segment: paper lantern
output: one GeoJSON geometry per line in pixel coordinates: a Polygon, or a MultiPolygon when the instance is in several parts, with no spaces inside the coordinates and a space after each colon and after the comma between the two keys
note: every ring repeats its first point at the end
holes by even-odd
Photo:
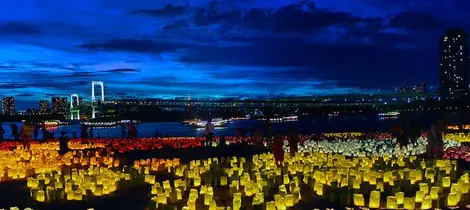
{"type": "Polygon", "coordinates": [[[417,191],[415,197],[415,201],[416,203],[420,203],[422,202],[425,195],[423,191],[417,191]]]}
{"type": "Polygon", "coordinates": [[[394,196],[387,196],[387,198],[386,205],[387,209],[397,209],[398,207],[396,199],[394,196]]]}
{"type": "Polygon", "coordinates": [[[457,206],[457,205],[460,200],[460,194],[458,193],[449,193],[447,197],[447,206],[451,207],[456,206],[457,206]]]}
{"type": "Polygon", "coordinates": [[[450,192],[452,193],[456,193],[460,192],[460,187],[457,183],[453,183],[452,185],[451,183],[451,187],[450,192]]]}
{"type": "Polygon", "coordinates": [[[419,186],[419,191],[425,192],[424,193],[424,194],[428,194],[429,192],[429,187],[427,183],[420,183],[419,186]]]}
{"type": "Polygon", "coordinates": [[[451,183],[450,177],[443,177],[442,182],[443,187],[448,188],[446,187],[450,187],[451,183]]]}
{"type": "Polygon", "coordinates": [[[439,194],[440,188],[435,186],[433,186],[432,188],[431,186],[430,193],[430,199],[435,200],[439,199],[439,194]]]}
{"type": "Polygon", "coordinates": [[[380,206],[380,191],[373,191],[370,193],[369,204],[369,208],[379,208],[380,206]]]}
{"type": "Polygon", "coordinates": [[[395,195],[397,202],[398,205],[400,205],[404,204],[404,194],[405,196],[404,192],[397,192],[395,195]]]}
{"type": "Polygon", "coordinates": [[[422,203],[421,204],[421,209],[431,209],[432,207],[432,200],[430,196],[425,196],[425,198],[424,198],[422,203]]]}
{"type": "Polygon", "coordinates": [[[404,202],[403,202],[405,210],[406,209],[407,209],[411,210],[416,209],[415,203],[415,199],[413,198],[408,197],[404,198],[404,202]]]}
{"type": "Polygon", "coordinates": [[[266,210],[276,210],[276,205],[274,201],[270,201],[272,202],[267,202],[266,205],[266,210]]]}
{"type": "Polygon", "coordinates": [[[354,194],[353,197],[354,205],[359,207],[363,207],[365,204],[364,200],[364,196],[361,194],[354,194]]]}

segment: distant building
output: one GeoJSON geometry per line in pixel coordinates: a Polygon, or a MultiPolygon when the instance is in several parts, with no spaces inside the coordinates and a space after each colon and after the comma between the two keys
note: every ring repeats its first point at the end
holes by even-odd
{"type": "Polygon", "coordinates": [[[427,87],[426,83],[422,83],[424,84],[415,85],[404,87],[399,87],[395,89],[396,92],[405,93],[426,93],[427,91],[427,87]]]}
{"type": "Polygon", "coordinates": [[[47,100],[40,100],[39,103],[39,112],[42,114],[46,114],[48,111],[49,105],[49,101],[47,100]]]}
{"type": "Polygon", "coordinates": [[[442,101],[459,101],[464,100],[468,97],[469,87],[469,65],[468,61],[469,57],[469,36],[460,29],[448,29],[445,35],[440,38],[440,47],[439,51],[440,55],[440,87],[439,92],[442,101]]]}
{"type": "Polygon", "coordinates": [[[4,97],[2,100],[2,111],[3,115],[15,115],[15,98],[13,97],[4,97]]]}
{"type": "Polygon", "coordinates": [[[54,114],[67,114],[69,110],[69,106],[68,102],[67,97],[52,97],[52,110],[54,114]]]}

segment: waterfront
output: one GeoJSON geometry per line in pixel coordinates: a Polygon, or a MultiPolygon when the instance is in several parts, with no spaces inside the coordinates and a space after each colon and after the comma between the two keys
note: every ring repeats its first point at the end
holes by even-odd
{"type": "MultiPolygon", "coordinates": [[[[296,122],[273,124],[273,131],[279,130],[285,134],[291,127],[300,133],[346,132],[364,132],[387,131],[392,127],[396,125],[400,122],[400,118],[383,120],[375,116],[341,116],[337,117],[327,117],[307,118],[301,119],[296,122]]],[[[184,125],[180,122],[145,122],[137,125],[139,137],[154,137],[157,129],[162,136],[202,136],[204,133],[204,129],[194,129],[189,126],[184,125]]],[[[219,136],[234,136],[237,128],[247,129],[250,131],[254,128],[259,128],[263,134],[265,126],[263,121],[251,120],[242,120],[229,123],[227,127],[215,129],[215,134],[219,136]]],[[[94,128],[94,133],[95,137],[108,138],[122,138],[121,127],[115,127],[113,128],[94,128]]],[[[53,130],[55,138],[59,136],[61,131],[65,131],[70,138],[74,130],[80,136],[80,125],[76,124],[69,126],[62,126],[53,130]]],[[[420,115],[412,118],[419,121],[422,129],[427,129],[436,119],[435,115],[420,115]]],[[[4,138],[8,139],[12,138],[11,130],[9,124],[17,124],[19,128],[23,123],[14,122],[16,123],[4,122],[3,125],[5,132],[4,138]]],[[[41,132],[39,132],[39,138],[43,138],[41,132]]]]}

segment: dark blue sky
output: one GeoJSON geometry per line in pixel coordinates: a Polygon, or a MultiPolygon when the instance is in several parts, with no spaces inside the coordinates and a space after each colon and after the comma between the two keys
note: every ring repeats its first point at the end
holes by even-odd
{"type": "Polygon", "coordinates": [[[438,39],[447,27],[461,27],[470,33],[470,0],[404,0],[388,1],[366,0],[323,0],[301,1],[277,0],[242,0],[217,2],[204,0],[169,1],[153,0],[15,0],[1,2],[0,8],[0,96],[16,96],[22,103],[48,98],[52,95],[67,95],[75,93],[90,99],[91,80],[104,80],[106,88],[106,96],[147,96],[156,97],[193,95],[206,96],[249,96],[271,93],[310,95],[315,94],[354,92],[360,90],[390,89],[394,86],[426,82],[436,85],[438,78],[438,39]]]}

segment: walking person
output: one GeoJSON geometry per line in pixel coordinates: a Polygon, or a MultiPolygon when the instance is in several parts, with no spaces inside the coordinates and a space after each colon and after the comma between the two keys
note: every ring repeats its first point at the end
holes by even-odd
{"type": "Polygon", "coordinates": [[[26,120],[21,128],[20,134],[23,140],[23,145],[25,149],[26,150],[30,150],[31,140],[31,139],[33,132],[34,126],[31,122],[27,121],[26,120]]]}
{"type": "Polygon", "coordinates": [[[280,131],[277,131],[275,137],[274,136],[273,153],[274,157],[277,165],[280,166],[284,160],[283,139],[282,141],[282,138],[280,134],[280,131]]]}
{"type": "Polygon", "coordinates": [[[3,124],[0,120],[0,142],[3,142],[4,140],[4,136],[5,130],[3,128],[3,124]]]}
{"type": "Polygon", "coordinates": [[[18,126],[15,124],[10,124],[10,127],[12,132],[12,136],[13,136],[15,141],[18,141],[20,136],[20,134],[18,130],[18,126]]]}
{"type": "Polygon", "coordinates": [[[122,135],[123,140],[125,137],[126,139],[126,129],[124,124],[121,124],[120,127],[122,135]]]}
{"type": "Polygon", "coordinates": [[[212,141],[214,137],[214,132],[213,134],[214,129],[214,125],[212,124],[212,120],[208,120],[208,121],[205,126],[206,142],[206,146],[212,146],[212,141]]]}
{"type": "Polygon", "coordinates": [[[295,133],[293,128],[291,128],[289,132],[289,136],[288,140],[290,151],[290,157],[294,157],[297,151],[298,151],[298,147],[299,139],[298,135],[295,133]]]}
{"type": "Polygon", "coordinates": [[[89,134],[91,139],[93,139],[94,138],[93,127],[90,127],[90,132],[89,130],[90,134],[89,134]]]}
{"type": "Polygon", "coordinates": [[[66,137],[66,133],[65,131],[61,131],[61,135],[59,139],[59,154],[62,155],[63,155],[67,153],[69,149],[68,146],[68,142],[69,140],[67,136],[66,137]]]}
{"type": "Polygon", "coordinates": [[[46,142],[49,138],[49,134],[47,130],[46,126],[44,122],[42,122],[41,126],[41,130],[43,138],[43,142],[46,142]]]}
{"type": "Polygon", "coordinates": [[[428,158],[436,158],[442,157],[443,153],[443,128],[444,124],[442,120],[438,120],[438,122],[432,126],[427,135],[427,143],[428,141],[427,150],[427,154],[428,158]]]}
{"type": "Polygon", "coordinates": [[[36,141],[38,140],[38,137],[40,126],[39,124],[35,122],[34,125],[34,129],[33,134],[35,142],[36,141]]]}

